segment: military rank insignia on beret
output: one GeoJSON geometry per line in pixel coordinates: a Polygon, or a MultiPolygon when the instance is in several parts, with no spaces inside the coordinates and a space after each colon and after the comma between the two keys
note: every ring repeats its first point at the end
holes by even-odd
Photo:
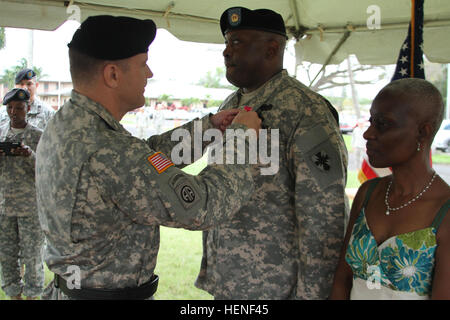
{"type": "Polygon", "coordinates": [[[241,20],[241,8],[232,8],[228,10],[228,22],[230,26],[237,26],[240,24],[241,20]]]}
{"type": "Polygon", "coordinates": [[[156,153],[148,157],[147,159],[149,162],[156,170],[159,174],[163,172],[168,168],[174,165],[174,163],[168,158],[163,154],[160,152],[156,152],[156,153]]]}
{"type": "Polygon", "coordinates": [[[22,80],[29,80],[36,76],[36,73],[31,69],[23,69],[16,74],[15,80],[15,84],[19,84],[22,80]]]}
{"type": "Polygon", "coordinates": [[[3,105],[7,105],[9,102],[14,101],[28,101],[30,97],[30,95],[28,91],[20,88],[14,88],[5,95],[3,101],[3,105]]]}

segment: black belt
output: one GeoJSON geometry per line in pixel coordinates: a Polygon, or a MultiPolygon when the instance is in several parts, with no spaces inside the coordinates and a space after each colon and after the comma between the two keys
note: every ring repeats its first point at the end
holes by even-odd
{"type": "Polygon", "coordinates": [[[55,287],[59,289],[71,299],[82,300],[144,300],[149,298],[154,295],[157,290],[159,278],[157,275],[153,275],[150,281],[138,287],[115,289],[93,289],[91,288],[69,289],[65,280],[55,273],[54,283],[55,287]]]}

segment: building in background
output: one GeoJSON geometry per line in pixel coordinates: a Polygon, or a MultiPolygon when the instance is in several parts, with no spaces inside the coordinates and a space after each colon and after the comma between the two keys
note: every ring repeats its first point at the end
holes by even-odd
{"type": "Polygon", "coordinates": [[[70,99],[71,89],[72,91],[73,86],[71,81],[61,81],[49,79],[41,79],[37,88],[37,93],[40,99],[45,103],[50,106],[55,110],[58,110],[59,107],[63,105],[66,101],[70,99]]]}

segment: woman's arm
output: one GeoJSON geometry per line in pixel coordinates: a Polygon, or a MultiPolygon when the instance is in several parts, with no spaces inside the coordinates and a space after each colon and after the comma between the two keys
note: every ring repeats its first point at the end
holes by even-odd
{"type": "Polygon", "coordinates": [[[352,286],[353,275],[352,271],[350,267],[345,260],[345,256],[351,235],[352,234],[353,226],[358,216],[363,205],[364,200],[365,196],[369,183],[367,182],[361,185],[353,201],[350,213],[350,217],[345,236],[343,246],[341,250],[340,257],[337,268],[335,272],[333,284],[331,293],[329,299],[336,300],[350,299],[350,293],[352,286]]]}
{"type": "Polygon", "coordinates": [[[447,213],[440,226],[438,230],[437,237],[437,246],[435,256],[435,268],[433,280],[432,293],[431,299],[443,299],[450,300],[450,214],[447,213]]]}

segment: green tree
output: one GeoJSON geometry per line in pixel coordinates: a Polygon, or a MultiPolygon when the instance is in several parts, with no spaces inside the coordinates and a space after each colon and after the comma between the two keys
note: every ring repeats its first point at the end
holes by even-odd
{"type": "Polygon", "coordinates": [[[169,105],[173,103],[173,97],[172,95],[164,94],[163,94],[158,97],[159,102],[160,101],[163,101],[168,103],[169,105]]]}
{"type": "Polygon", "coordinates": [[[186,99],[182,99],[181,102],[183,106],[190,106],[196,103],[199,103],[200,101],[200,99],[196,98],[184,98],[186,99]]]}
{"type": "MultiPolygon", "coordinates": [[[[15,77],[17,73],[18,72],[23,69],[27,68],[27,60],[24,58],[20,58],[22,59],[18,60],[18,64],[10,68],[5,70],[3,74],[0,77],[0,83],[4,84],[6,87],[10,89],[14,87],[15,83],[15,77]]],[[[45,76],[45,74],[43,74],[42,68],[40,68],[35,66],[31,68],[36,74],[36,78],[38,82],[41,78],[45,76]]]]}
{"type": "Polygon", "coordinates": [[[215,71],[214,72],[210,71],[208,71],[206,75],[202,78],[199,80],[198,85],[200,85],[209,88],[226,88],[234,90],[238,89],[232,85],[229,85],[223,84],[225,77],[226,79],[225,72],[225,68],[223,67],[217,67],[215,71]]]}
{"type": "Polygon", "coordinates": [[[4,27],[0,27],[0,50],[4,48],[6,44],[6,38],[5,29],[4,27]]]}

